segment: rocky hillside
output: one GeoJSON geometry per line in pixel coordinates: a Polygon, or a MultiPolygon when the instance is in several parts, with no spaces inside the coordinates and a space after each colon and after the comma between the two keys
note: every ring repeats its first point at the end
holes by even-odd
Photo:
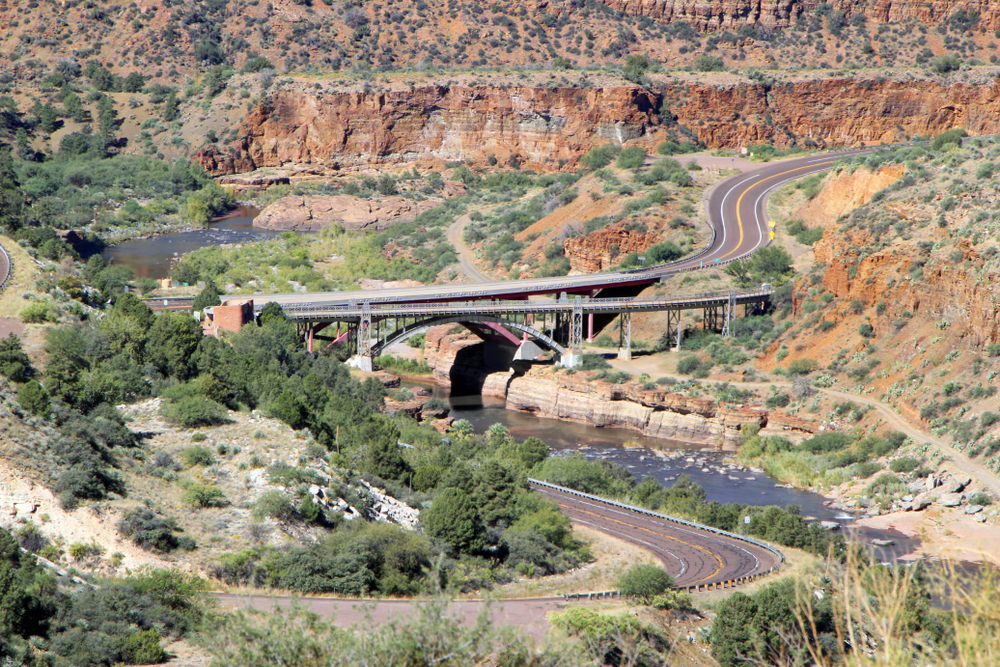
{"type": "MultiPolygon", "coordinates": [[[[984,457],[994,469],[1000,468],[1000,441],[996,434],[998,356],[1000,352],[1000,311],[996,286],[998,274],[996,183],[993,178],[1000,147],[988,140],[974,140],[964,145],[907,149],[850,163],[832,174],[813,200],[787,214],[822,225],[823,238],[814,245],[814,262],[803,258],[809,275],[798,284],[795,308],[800,322],[769,348],[761,366],[794,374],[819,367],[812,377],[822,386],[835,386],[871,393],[894,405],[901,414],[924,424],[938,435],[948,435],[971,455],[984,457]]],[[[792,222],[792,231],[803,228],[792,222]]]]}
{"type": "Polygon", "coordinates": [[[466,0],[402,0],[383,2],[286,0],[264,3],[254,0],[203,0],[181,4],[160,0],[124,5],[102,0],[78,2],[9,0],[0,5],[0,49],[10,57],[0,67],[7,76],[39,81],[50,78],[52,68],[71,75],[75,64],[97,59],[121,76],[136,72],[164,83],[183,84],[186,78],[220,64],[252,71],[344,71],[363,75],[405,69],[537,66],[620,64],[629,53],[646,53],[673,66],[688,66],[704,53],[720,56],[727,66],[771,63],[836,66],[844,60],[874,65],[913,64],[947,52],[970,57],[988,47],[989,34],[999,27],[997,7],[984,0],[952,0],[861,3],[853,0],[832,2],[677,2],[673,0],[542,0],[525,3],[508,0],[483,3],[466,0]],[[944,35],[926,35],[926,26],[944,29],[944,35]],[[877,34],[870,35],[866,23],[877,26],[877,34]]]}

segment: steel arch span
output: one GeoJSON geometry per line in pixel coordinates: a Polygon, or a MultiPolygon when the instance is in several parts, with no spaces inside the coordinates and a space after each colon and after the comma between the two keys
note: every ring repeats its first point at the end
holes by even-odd
{"type": "MultiPolygon", "coordinates": [[[[456,323],[464,325],[468,323],[492,324],[512,328],[527,334],[543,344],[550,349],[562,355],[568,354],[566,348],[541,331],[533,327],[497,316],[468,314],[448,316],[431,317],[400,328],[372,345],[371,352],[373,357],[378,356],[383,350],[407,339],[434,326],[443,324],[456,323]]],[[[469,328],[475,333],[480,334],[476,329],[469,328]]]]}

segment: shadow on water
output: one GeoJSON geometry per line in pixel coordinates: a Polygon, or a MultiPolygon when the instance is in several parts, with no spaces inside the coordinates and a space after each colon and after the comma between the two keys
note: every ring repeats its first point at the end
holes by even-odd
{"type": "Polygon", "coordinates": [[[173,232],[151,237],[125,241],[115,246],[104,248],[100,253],[114,262],[132,267],[138,277],[163,278],[169,275],[173,263],[180,256],[206,246],[249,242],[278,236],[279,232],[253,228],[252,223],[259,212],[256,208],[241,207],[228,216],[211,222],[206,228],[198,230],[173,232]]]}

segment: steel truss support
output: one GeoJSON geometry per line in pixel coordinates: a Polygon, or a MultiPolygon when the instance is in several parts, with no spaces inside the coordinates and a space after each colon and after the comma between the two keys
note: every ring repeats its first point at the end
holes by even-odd
{"type": "Polygon", "coordinates": [[[703,328],[707,331],[719,331],[722,327],[722,320],[724,315],[723,311],[725,307],[713,306],[707,306],[703,308],[703,328]]]}
{"type": "Polygon", "coordinates": [[[662,338],[666,341],[675,340],[675,347],[679,349],[681,340],[681,309],[664,311],[667,317],[666,328],[662,338]]]}

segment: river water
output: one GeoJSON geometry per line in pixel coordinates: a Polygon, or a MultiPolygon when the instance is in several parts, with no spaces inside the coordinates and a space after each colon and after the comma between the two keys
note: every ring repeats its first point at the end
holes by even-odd
{"type": "Polygon", "coordinates": [[[205,246],[240,243],[276,237],[278,232],[253,228],[252,223],[259,210],[242,206],[227,217],[213,221],[204,229],[189,231],[178,231],[150,237],[125,241],[117,245],[105,249],[101,254],[117,263],[131,266],[138,277],[163,278],[168,276],[173,264],[180,256],[205,246]]]}

